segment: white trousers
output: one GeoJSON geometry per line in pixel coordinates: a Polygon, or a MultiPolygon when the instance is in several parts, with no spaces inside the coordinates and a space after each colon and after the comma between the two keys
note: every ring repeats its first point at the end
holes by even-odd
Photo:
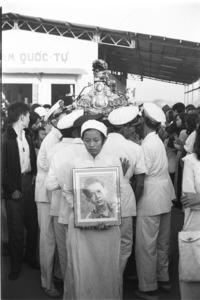
{"type": "Polygon", "coordinates": [[[128,259],[132,252],[133,238],[133,226],[132,217],[122,217],[121,232],[121,263],[122,277],[124,272],[128,259]]]}
{"type": "Polygon", "coordinates": [[[57,244],[59,258],[60,262],[62,275],[64,275],[66,266],[67,258],[65,244],[65,239],[64,226],[58,223],[58,218],[50,215],[50,203],[41,202],[37,202],[38,215],[38,219],[40,230],[40,238],[39,249],[40,259],[41,277],[41,281],[42,287],[47,289],[51,289],[53,282],[53,270],[55,250],[57,244]]]}
{"type": "Polygon", "coordinates": [[[64,280],[66,270],[67,262],[67,252],[65,238],[66,240],[65,226],[64,224],[58,223],[58,217],[54,216],[53,219],[54,223],[55,235],[58,252],[59,259],[62,276],[63,280],[64,280]]]}
{"type": "MultiPolygon", "coordinates": [[[[63,300],[67,300],[67,280],[66,278],[67,274],[66,276],[67,272],[67,268],[66,268],[65,272],[66,271],[64,279],[64,287],[63,296],[63,300]]],[[[65,247],[67,250],[68,236],[68,225],[65,224],[64,226],[65,234],[65,247]]]]}
{"type": "Polygon", "coordinates": [[[151,216],[137,216],[136,225],[136,244],[135,248],[136,262],[137,273],[139,282],[139,291],[152,291],[158,289],[157,281],[169,281],[168,264],[168,254],[170,239],[170,225],[171,213],[166,213],[161,215],[151,216]]]}

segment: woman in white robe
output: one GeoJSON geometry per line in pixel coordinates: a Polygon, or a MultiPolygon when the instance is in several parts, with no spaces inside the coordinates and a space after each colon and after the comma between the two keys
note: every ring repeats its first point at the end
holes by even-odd
{"type": "MultiPolygon", "coordinates": [[[[74,226],[74,212],[73,209],[69,219],[67,247],[68,257],[67,270],[64,285],[64,299],[89,299],[93,300],[98,299],[113,299],[117,300],[122,298],[122,281],[120,269],[120,231],[119,226],[111,226],[108,230],[85,229],[81,229],[74,226]]],[[[63,192],[67,205],[73,207],[74,198],[73,191],[73,181],[72,170],[75,168],[85,168],[108,167],[119,166],[121,179],[123,175],[119,160],[113,156],[105,154],[101,151],[107,135],[107,127],[102,123],[97,121],[91,120],[86,122],[82,126],[81,135],[87,151],[80,151],[79,155],[65,165],[68,174],[63,188],[63,192]]],[[[123,201],[123,188],[120,184],[121,201],[123,201]]]]}
{"type": "MultiPolygon", "coordinates": [[[[194,153],[188,155],[183,158],[184,162],[183,179],[182,187],[183,193],[181,200],[185,210],[184,230],[189,231],[200,231],[200,129],[198,129],[196,133],[196,137],[194,145],[194,153]]],[[[180,282],[181,299],[187,300],[200,299],[200,281],[196,282],[180,282]]]]}

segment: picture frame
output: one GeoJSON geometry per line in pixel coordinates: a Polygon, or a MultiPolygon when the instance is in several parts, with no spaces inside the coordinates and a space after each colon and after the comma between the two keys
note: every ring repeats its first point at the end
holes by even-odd
{"type": "Polygon", "coordinates": [[[73,169],[73,179],[74,201],[75,223],[75,227],[105,229],[110,226],[115,226],[121,224],[121,209],[119,175],[119,171],[118,167],[100,167],[98,168],[89,168],[73,169]]]}

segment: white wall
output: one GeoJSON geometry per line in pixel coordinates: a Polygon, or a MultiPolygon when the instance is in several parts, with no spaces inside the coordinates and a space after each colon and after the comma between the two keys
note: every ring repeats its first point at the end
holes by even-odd
{"type": "Polygon", "coordinates": [[[136,88],[135,93],[135,101],[138,102],[153,101],[157,99],[162,99],[162,100],[170,105],[176,102],[183,102],[184,104],[184,86],[182,85],[170,83],[166,83],[161,81],[146,79],[144,77],[143,81],[135,80],[127,80],[127,87],[131,89],[136,88]]]}
{"type": "Polygon", "coordinates": [[[32,102],[45,103],[51,104],[51,84],[75,84],[75,90],[77,96],[84,86],[93,81],[92,62],[98,58],[98,44],[93,42],[57,36],[50,35],[28,31],[17,30],[2,31],[3,46],[2,53],[2,83],[29,83],[33,85],[32,102]],[[66,71],[66,74],[60,74],[66,71]],[[70,75],[70,69],[72,73],[70,75]]]}

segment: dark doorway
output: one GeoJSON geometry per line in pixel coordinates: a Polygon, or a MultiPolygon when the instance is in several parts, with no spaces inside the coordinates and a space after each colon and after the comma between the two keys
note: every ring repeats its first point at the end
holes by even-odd
{"type": "Polygon", "coordinates": [[[64,100],[65,106],[72,104],[72,97],[75,92],[75,85],[65,84],[52,84],[51,87],[52,101],[52,105],[54,105],[57,101],[61,99],[64,100]]]}
{"type": "Polygon", "coordinates": [[[8,100],[10,104],[19,101],[24,102],[28,104],[31,104],[32,102],[32,84],[3,84],[3,92],[6,98],[6,100],[8,100]]]}

